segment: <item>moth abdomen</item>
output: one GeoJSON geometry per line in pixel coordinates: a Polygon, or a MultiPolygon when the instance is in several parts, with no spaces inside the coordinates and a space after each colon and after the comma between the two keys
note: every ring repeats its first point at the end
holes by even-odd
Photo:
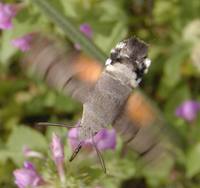
{"type": "Polygon", "coordinates": [[[131,91],[131,87],[128,86],[123,84],[116,79],[110,74],[108,72],[104,71],[99,79],[96,84],[91,94],[86,101],[83,106],[83,114],[81,122],[81,126],[84,128],[80,128],[80,139],[83,140],[87,138],[90,138],[92,133],[93,134],[101,130],[101,129],[106,127],[112,123],[118,114],[122,107],[126,101],[131,91]],[[84,132],[87,131],[89,130],[92,132],[84,132]]]}

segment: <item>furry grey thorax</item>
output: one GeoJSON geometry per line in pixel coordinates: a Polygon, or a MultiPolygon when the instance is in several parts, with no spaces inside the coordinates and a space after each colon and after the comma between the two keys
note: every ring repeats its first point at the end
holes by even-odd
{"type": "Polygon", "coordinates": [[[147,51],[148,49],[146,44],[140,40],[134,37],[123,41],[116,45],[116,47],[111,50],[111,53],[110,58],[108,58],[105,65],[106,65],[106,69],[110,74],[115,75],[116,78],[120,80],[123,84],[127,84],[131,86],[133,88],[137,87],[141,80],[144,73],[147,73],[149,67],[151,63],[151,60],[147,58],[147,51]]]}

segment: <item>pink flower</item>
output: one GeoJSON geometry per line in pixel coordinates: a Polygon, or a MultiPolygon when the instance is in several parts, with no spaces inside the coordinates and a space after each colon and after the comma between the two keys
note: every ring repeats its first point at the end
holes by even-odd
{"type": "Polygon", "coordinates": [[[62,182],[66,181],[65,180],[64,173],[64,146],[61,141],[60,137],[54,133],[53,133],[51,145],[51,149],[53,157],[53,159],[56,165],[58,173],[62,182]]]}
{"type": "MultiPolygon", "coordinates": [[[[103,129],[97,133],[94,137],[94,140],[99,150],[102,150],[115,149],[116,143],[116,133],[114,129],[109,130],[107,129],[103,129]]],[[[68,140],[72,148],[74,149],[78,146],[79,142],[78,137],[78,129],[80,128],[72,128],[68,133],[68,140]]],[[[83,144],[84,147],[91,148],[93,146],[92,139],[88,139],[84,141],[83,144]]]]}
{"type": "Polygon", "coordinates": [[[40,175],[36,172],[35,168],[32,163],[28,162],[25,162],[24,164],[24,168],[18,169],[13,172],[13,173],[15,177],[15,184],[20,188],[25,188],[29,187],[34,188],[44,184],[44,181],[40,175]]]}
{"type": "Polygon", "coordinates": [[[81,32],[85,34],[88,38],[92,38],[93,33],[91,28],[89,24],[85,23],[83,24],[81,24],[79,29],[80,29],[81,32]]]}
{"type": "MultiPolygon", "coordinates": [[[[80,31],[84,34],[86,34],[84,35],[90,39],[92,38],[93,34],[92,29],[89,24],[85,23],[83,24],[81,24],[79,28],[80,31]]],[[[80,44],[76,44],[74,45],[77,50],[80,50],[81,48],[80,44]]]]}
{"type": "Polygon", "coordinates": [[[41,159],[45,157],[41,154],[41,153],[30,149],[29,147],[25,146],[23,148],[23,153],[25,157],[32,157],[37,158],[41,158],[41,159]]]}
{"type": "Polygon", "coordinates": [[[51,145],[51,149],[53,156],[53,160],[54,160],[56,164],[61,163],[65,162],[64,161],[64,147],[59,136],[54,133],[53,133],[51,145]]]}
{"type": "Polygon", "coordinates": [[[11,29],[13,25],[12,24],[12,20],[16,15],[18,11],[18,5],[14,4],[6,4],[0,3],[0,29],[11,29]]]}
{"type": "Polygon", "coordinates": [[[68,133],[68,141],[71,146],[72,149],[74,149],[78,146],[79,142],[78,137],[78,128],[71,128],[68,133]]]}
{"type": "Polygon", "coordinates": [[[105,129],[103,129],[97,133],[94,138],[94,139],[97,144],[98,149],[103,150],[111,149],[115,149],[116,143],[116,133],[114,129],[109,130],[105,129]]]}
{"type": "Polygon", "coordinates": [[[180,117],[189,122],[191,122],[195,120],[199,111],[200,111],[200,102],[195,101],[191,100],[187,100],[189,101],[186,101],[179,106],[176,110],[176,116],[180,117]]]}
{"type": "Polygon", "coordinates": [[[34,34],[28,34],[22,37],[17,38],[12,40],[11,43],[14,47],[18,48],[23,52],[27,51],[29,50],[31,46],[30,44],[32,40],[32,35],[34,34]]]}

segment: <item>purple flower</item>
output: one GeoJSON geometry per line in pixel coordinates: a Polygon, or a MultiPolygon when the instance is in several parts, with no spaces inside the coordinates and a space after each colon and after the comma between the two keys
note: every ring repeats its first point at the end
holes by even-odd
{"type": "Polygon", "coordinates": [[[12,24],[12,20],[16,15],[18,11],[18,5],[14,4],[6,4],[0,3],[0,29],[11,29],[13,25],[12,24]]]}
{"type": "MultiPolygon", "coordinates": [[[[92,29],[89,24],[85,23],[83,24],[81,24],[79,28],[80,31],[84,34],[86,34],[84,35],[90,39],[92,38],[93,34],[92,29]]],[[[76,44],[74,45],[77,50],[80,50],[81,48],[80,44],[76,44]]]]}
{"type": "Polygon", "coordinates": [[[57,169],[59,175],[62,182],[66,181],[65,180],[64,171],[64,146],[61,141],[60,137],[54,133],[53,133],[52,137],[51,148],[52,153],[54,162],[55,162],[57,169]]]}
{"type": "Polygon", "coordinates": [[[83,24],[81,24],[79,28],[81,32],[85,34],[88,38],[92,38],[93,33],[91,28],[89,24],[85,23],[83,24]]]}
{"type": "Polygon", "coordinates": [[[11,43],[14,47],[18,48],[23,52],[27,51],[29,50],[31,46],[30,44],[32,40],[32,35],[34,34],[28,34],[26,35],[12,40],[11,43]]]}
{"type": "Polygon", "coordinates": [[[20,188],[25,188],[29,187],[34,188],[44,184],[44,181],[40,175],[36,172],[35,168],[32,163],[28,162],[25,162],[24,164],[24,168],[18,169],[13,172],[13,173],[15,177],[15,184],[20,188]]]}
{"type": "Polygon", "coordinates": [[[68,133],[68,141],[71,146],[72,149],[75,149],[78,145],[79,144],[78,137],[78,128],[71,128],[68,133]]]}
{"type": "Polygon", "coordinates": [[[116,133],[114,129],[109,130],[105,129],[103,129],[95,135],[94,139],[97,144],[98,149],[103,150],[111,149],[115,149],[116,143],[116,133]]]}
{"type": "Polygon", "coordinates": [[[24,164],[24,168],[31,170],[34,170],[35,172],[35,167],[34,166],[31,162],[27,161],[25,161],[24,164]]]}
{"type": "Polygon", "coordinates": [[[61,163],[65,162],[64,161],[64,147],[59,136],[54,133],[53,132],[51,145],[51,149],[53,156],[53,160],[54,160],[56,164],[61,163]]]}
{"type": "Polygon", "coordinates": [[[25,157],[32,157],[37,158],[41,158],[41,159],[45,157],[41,154],[41,153],[30,149],[29,147],[25,146],[23,148],[23,153],[25,157]]]}
{"type": "Polygon", "coordinates": [[[176,116],[180,117],[189,122],[191,122],[195,120],[197,116],[197,114],[200,110],[200,102],[189,100],[187,101],[186,101],[179,106],[176,110],[176,116]]]}
{"type": "MultiPolygon", "coordinates": [[[[103,129],[97,133],[94,137],[94,140],[99,150],[115,149],[116,143],[116,133],[114,129],[109,130],[107,129],[103,129]]],[[[80,128],[72,128],[68,133],[68,140],[70,144],[73,149],[76,148],[79,143],[78,136],[78,129],[80,128]]],[[[93,146],[92,139],[88,139],[84,141],[83,144],[84,147],[91,148],[93,146]]]]}

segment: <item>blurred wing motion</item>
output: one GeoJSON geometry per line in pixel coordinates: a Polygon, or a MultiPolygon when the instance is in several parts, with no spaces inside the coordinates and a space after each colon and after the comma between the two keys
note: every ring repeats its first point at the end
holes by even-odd
{"type": "MultiPolygon", "coordinates": [[[[23,61],[23,66],[30,70],[34,74],[38,75],[42,79],[51,87],[56,89],[72,97],[82,103],[85,103],[87,97],[92,90],[96,82],[100,76],[103,69],[103,66],[95,60],[90,58],[75,50],[64,50],[65,48],[60,46],[53,40],[46,37],[36,36],[35,37],[32,43],[32,48],[24,58],[23,61]]],[[[124,144],[131,148],[145,158],[149,160],[153,159],[163,152],[164,145],[160,142],[162,133],[160,134],[165,124],[156,108],[152,105],[140,91],[136,90],[129,98],[118,117],[114,120],[113,126],[121,136],[124,142],[124,144]]]]}

